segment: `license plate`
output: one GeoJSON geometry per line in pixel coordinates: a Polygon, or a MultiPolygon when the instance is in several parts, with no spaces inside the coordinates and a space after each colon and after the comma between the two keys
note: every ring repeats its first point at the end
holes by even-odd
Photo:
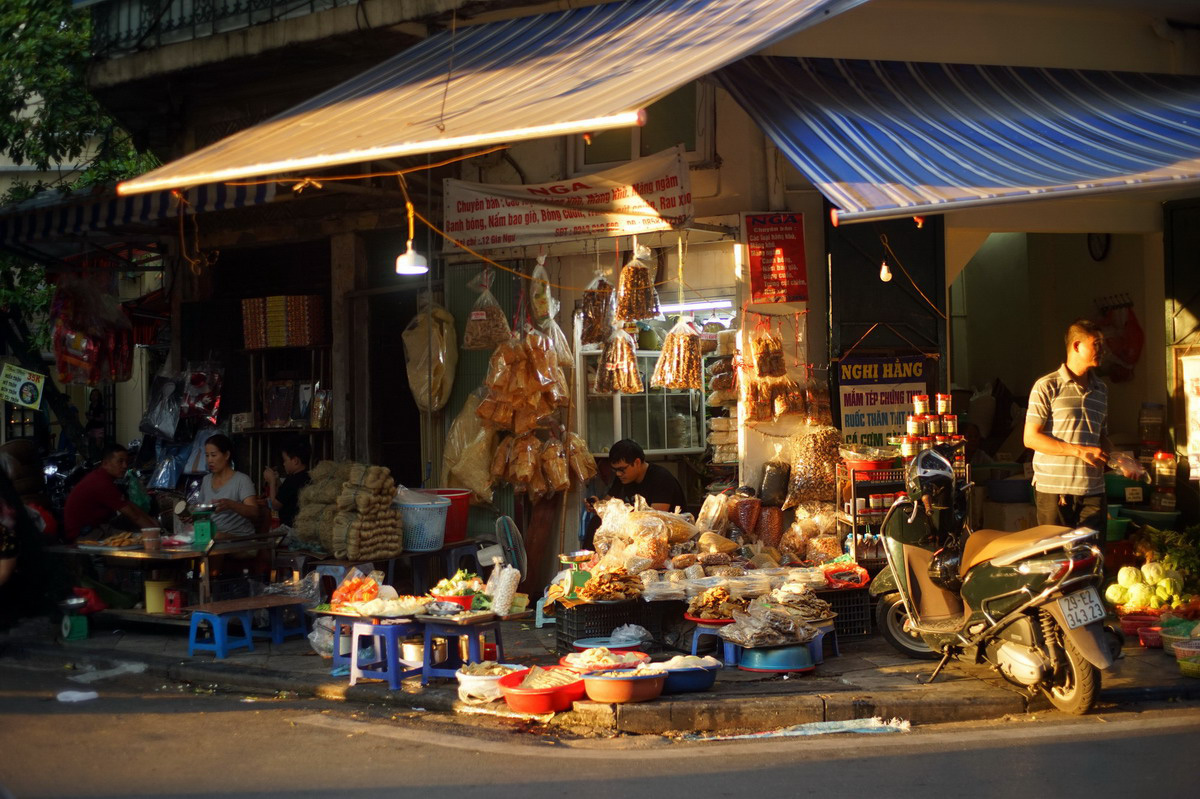
{"type": "Polygon", "coordinates": [[[1069,629],[1075,629],[1103,619],[1105,615],[1105,610],[1097,591],[1091,587],[1063,597],[1057,600],[1060,610],[1062,611],[1069,629]]]}

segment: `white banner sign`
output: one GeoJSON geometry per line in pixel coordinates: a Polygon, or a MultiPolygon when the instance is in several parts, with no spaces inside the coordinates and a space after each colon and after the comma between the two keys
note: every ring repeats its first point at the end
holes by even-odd
{"type": "MultiPolygon", "coordinates": [[[[450,179],[444,180],[444,229],[454,239],[474,249],[521,246],[596,237],[616,237],[677,229],[693,217],[688,167],[681,146],[602,172],[544,184],[481,184],[450,179]]],[[[454,245],[447,241],[446,250],[454,250],[454,245]]]]}

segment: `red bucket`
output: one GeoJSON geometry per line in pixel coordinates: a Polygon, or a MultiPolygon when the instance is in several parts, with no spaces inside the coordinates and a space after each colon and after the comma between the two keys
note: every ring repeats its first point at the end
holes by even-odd
{"type": "Polygon", "coordinates": [[[449,499],[451,504],[448,510],[445,528],[444,544],[448,544],[462,541],[466,539],[470,500],[472,492],[466,489],[446,488],[429,488],[421,491],[449,499]]]}

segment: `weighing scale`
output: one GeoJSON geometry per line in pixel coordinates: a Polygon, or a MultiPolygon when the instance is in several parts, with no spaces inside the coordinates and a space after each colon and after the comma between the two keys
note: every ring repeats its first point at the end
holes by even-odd
{"type": "Polygon", "coordinates": [[[565,587],[567,590],[565,598],[570,599],[578,599],[577,591],[584,586],[591,577],[591,573],[582,569],[582,565],[591,559],[594,553],[588,550],[581,550],[560,555],[560,561],[564,564],[569,566],[570,570],[565,587]]]}
{"type": "Polygon", "coordinates": [[[88,637],[88,618],[79,612],[88,603],[84,597],[73,597],[62,601],[57,604],[64,614],[60,629],[62,640],[69,641],[81,640],[88,637]]]}

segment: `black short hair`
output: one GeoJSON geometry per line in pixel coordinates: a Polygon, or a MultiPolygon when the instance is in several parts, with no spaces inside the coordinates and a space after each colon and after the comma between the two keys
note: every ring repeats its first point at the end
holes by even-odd
{"type": "Polygon", "coordinates": [[[229,437],[221,433],[217,433],[209,437],[205,442],[205,446],[212,444],[223,454],[230,454],[234,445],[229,437]]]}
{"type": "Polygon", "coordinates": [[[645,461],[645,454],[643,449],[637,442],[630,439],[622,439],[612,445],[609,451],[609,462],[623,462],[631,465],[637,460],[645,461]]]}
{"type": "Polygon", "coordinates": [[[312,450],[310,442],[305,438],[301,436],[294,436],[289,438],[282,444],[281,448],[282,454],[299,459],[306,467],[310,465],[312,450]]]}
{"type": "Polygon", "coordinates": [[[1075,341],[1096,336],[1102,336],[1103,332],[1100,326],[1095,322],[1086,318],[1078,318],[1072,322],[1068,328],[1064,337],[1067,350],[1069,351],[1075,341]]]}
{"type": "Polygon", "coordinates": [[[100,455],[100,462],[104,463],[117,454],[129,452],[126,447],[118,443],[110,443],[103,448],[100,455]]]}

